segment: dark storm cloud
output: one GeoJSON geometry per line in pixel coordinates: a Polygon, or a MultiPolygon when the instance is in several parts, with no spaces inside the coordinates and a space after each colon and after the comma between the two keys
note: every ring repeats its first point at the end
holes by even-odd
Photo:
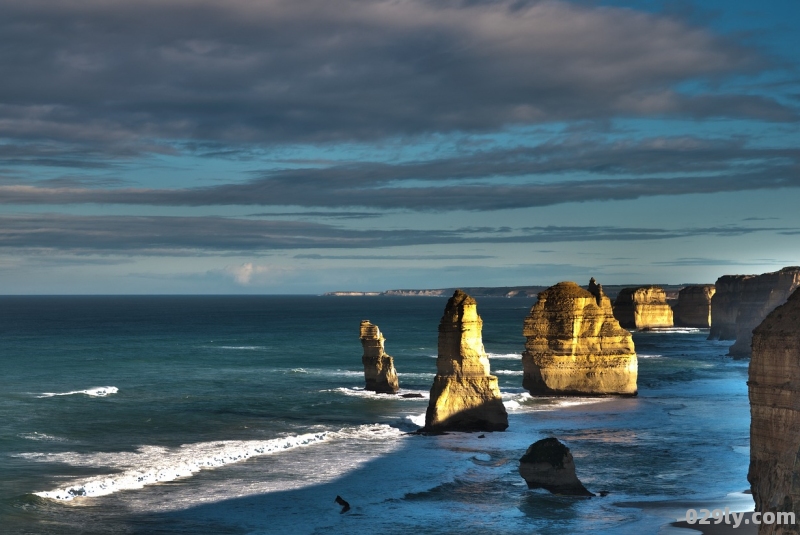
{"type": "Polygon", "coordinates": [[[543,206],[572,202],[636,199],[649,196],[711,193],[800,187],[800,149],[751,148],[743,140],[703,140],[691,137],[678,137],[611,142],[588,138],[528,147],[501,148],[434,160],[399,164],[360,162],[318,168],[292,169],[263,172],[260,177],[244,183],[181,189],[151,189],[66,187],[0,186],[0,204],[25,204],[107,203],[173,206],[253,205],[323,207],[330,208],[359,207],[442,211],[455,210],[491,210],[543,206]]]}
{"type": "Polygon", "coordinates": [[[768,97],[747,94],[679,93],[674,87],[688,80],[717,81],[727,75],[758,72],[769,62],[752,51],[680,19],[607,6],[599,7],[559,1],[363,0],[282,0],[213,2],[209,0],[91,0],[60,2],[41,0],[1,0],[0,5],[0,137],[22,141],[50,140],[101,145],[111,154],[128,154],[132,150],[164,150],[154,140],[171,143],[183,140],[270,143],[365,140],[389,136],[458,131],[492,131],[507,125],[620,116],[746,117],[774,121],[796,120],[798,111],[768,97]]]}
{"type": "Polygon", "coordinates": [[[454,229],[355,230],[315,223],[207,217],[73,216],[54,214],[0,216],[0,247],[34,251],[57,250],[85,254],[103,252],[134,254],[172,254],[195,250],[225,252],[238,251],[245,252],[287,249],[340,248],[367,248],[435,244],[481,243],[543,243],[597,241],[661,240],[691,236],[737,236],[758,232],[788,231],[793,229],[734,226],[670,229],[599,226],[587,227],[550,226],[513,229],[505,227],[466,227],[454,229]]]}

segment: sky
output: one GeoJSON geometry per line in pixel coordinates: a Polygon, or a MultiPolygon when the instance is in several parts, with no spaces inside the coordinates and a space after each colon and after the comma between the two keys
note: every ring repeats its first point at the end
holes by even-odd
{"type": "Polygon", "coordinates": [[[761,273],[800,263],[800,3],[794,0],[753,1],[415,0],[0,0],[0,294],[289,294],[467,286],[551,285],[566,279],[585,284],[591,276],[603,284],[711,283],[724,274],[761,273]]]}

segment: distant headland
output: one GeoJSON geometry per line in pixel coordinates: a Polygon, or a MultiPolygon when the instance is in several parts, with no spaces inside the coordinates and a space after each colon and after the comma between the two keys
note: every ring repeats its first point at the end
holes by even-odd
{"type": "MultiPolygon", "coordinates": [[[[535,286],[469,287],[459,287],[465,292],[474,297],[536,298],[539,293],[545,290],[550,286],[535,286]]],[[[450,297],[457,288],[429,289],[399,289],[371,292],[347,291],[338,291],[328,292],[322,295],[329,296],[413,296],[450,297]]],[[[667,303],[676,300],[681,289],[691,285],[687,283],[678,285],[662,284],[657,285],[666,293],[667,303]]],[[[603,289],[609,298],[614,299],[622,289],[641,286],[637,284],[624,284],[620,285],[603,285],[603,289]]],[[[582,287],[588,290],[588,285],[582,287]]]]}

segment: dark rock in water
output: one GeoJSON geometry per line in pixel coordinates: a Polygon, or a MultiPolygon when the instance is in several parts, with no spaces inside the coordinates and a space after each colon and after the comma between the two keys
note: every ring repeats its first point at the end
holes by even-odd
{"type": "Polygon", "coordinates": [[[483,434],[482,434],[478,436],[479,439],[483,439],[487,437],[483,434]]]}
{"type": "Polygon", "coordinates": [[[335,499],[335,503],[341,506],[342,506],[342,510],[340,511],[340,515],[349,511],[351,507],[349,503],[339,496],[337,495],[335,499]]]}
{"type": "Polygon", "coordinates": [[[394,366],[392,357],[385,353],[384,348],[385,339],[377,326],[373,324],[368,320],[362,320],[360,327],[360,338],[364,352],[362,358],[366,383],[365,390],[375,391],[377,393],[396,394],[399,388],[398,378],[394,366]]]}
{"type": "Polygon", "coordinates": [[[418,393],[406,393],[408,394],[404,394],[400,395],[400,397],[405,398],[423,398],[423,395],[418,393]]]}
{"type": "Polygon", "coordinates": [[[574,496],[596,496],[585,488],[576,475],[573,459],[569,449],[556,438],[546,438],[538,441],[531,445],[520,460],[519,472],[526,482],[529,488],[543,488],[555,494],[574,496]]]}

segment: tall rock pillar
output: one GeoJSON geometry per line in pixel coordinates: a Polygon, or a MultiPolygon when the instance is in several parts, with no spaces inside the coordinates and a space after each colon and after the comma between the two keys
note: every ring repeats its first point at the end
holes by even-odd
{"type": "Polygon", "coordinates": [[[432,432],[449,430],[464,431],[502,431],[508,427],[508,417],[500,395],[497,377],[490,375],[490,365],[482,343],[482,320],[478,314],[476,300],[458,289],[448,301],[439,325],[437,371],[431,391],[426,417],[425,431],[432,432]]]}
{"type": "Polygon", "coordinates": [[[363,349],[362,363],[364,367],[366,385],[364,389],[379,393],[396,394],[399,389],[398,379],[392,357],[386,354],[384,350],[384,338],[378,327],[367,320],[362,320],[360,328],[360,338],[363,349]]]}

